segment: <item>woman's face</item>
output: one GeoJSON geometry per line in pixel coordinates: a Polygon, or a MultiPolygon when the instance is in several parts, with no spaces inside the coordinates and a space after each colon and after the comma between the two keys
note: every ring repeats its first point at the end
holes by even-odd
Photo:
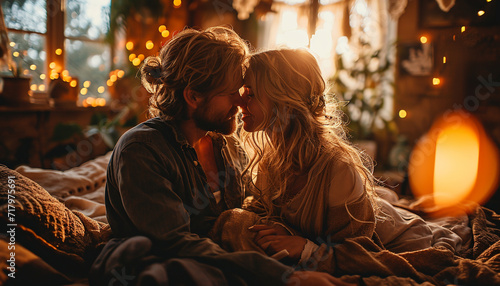
{"type": "Polygon", "coordinates": [[[262,131],[264,126],[260,126],[265,120],[265,114],[271,114],[272,105],[269,98],[266,94],[256,94],[257,87],[256,89],[255,75],[250,67],[247,71],[244,80],[244,90],[242,94],[242,97],[245,104],[241,107],[243,116],[242,119],[244,123],[243,126],[244,130],[248,132],[262,131]]]}

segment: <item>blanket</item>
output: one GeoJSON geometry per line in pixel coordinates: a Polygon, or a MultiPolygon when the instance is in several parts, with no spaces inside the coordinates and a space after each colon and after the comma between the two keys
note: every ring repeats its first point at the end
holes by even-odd
{"type": "MultiPolygon", "coordinates": [[[[361,237],[347,239],[341,243],[335,243],[326,238],[320,238],[315,242],[321,245],[312,257],[298,265],[294,265],[297,270],[323,271],[342,278],[345,282],[355,283],[359,285],[446,285],[450,284],[461,285],[500,285],[500,215],[481,206],[477,206],[468,216],[472,232],[472,239],[471,246],[453,249],[449,246],[456,243],[444,244],[445,236],[439,236],[434,246],[419,250],[396,253],[385,249],[371,238],[361,237]]],[[[243,216],[240,211],[230,210],[220,216],[225,220],[217,220],[213,232],[219,235],[213,238],[228,250],[251,250],[255,245],[252,241],[254,234],[242,229],[242,225],[250,225],[253,215],[243,216]]],[[[427,217],[420,211],[421,215],[431,224],[436,224],[438,219],[431,216],[427,217]]]]}
{"type": "MultiPolygon", "coordinates": [[[[396,253],[385,249],[368,237],[360,237],[348,239],[341,243],[332,243],[326,239],[307,261],[295,266],[297,270],[323,271],[341,278],[344,282],[363,285],[500,285],[500,216],[494,212],[478,205],[468,217],[473,234],[472,245],[457,252],[447,247],[439,245],[419,250],[396,253]]],[[[151,241],[143,237],[137,237],[118,241],[114,240],[112,245],[107,245],[94,265],[92,273],[98,282],[116,280],[116,274],[131,274],[126,277],[138,285],[147,285],[164,281],[180,279],[175,269],[182,269],[183,277],[196,285],[204,285],[205,281],[198,278],[214,276],[217,281],[226,281],[224,276],[207,265],[193,260],[162,258],[151,253],[151,241]],[[199,272],[189,272],[185,265],[193,265],[199,272]]],[[[214,226],[213,238],[229,251],[246,250],[258,250],[256,244],[252,242],[252,232],[245,233],[247,226],[255,222],[259,218],[252,214],[245,216],[243,210],[229,210],[221,215],[214,226]]]]}

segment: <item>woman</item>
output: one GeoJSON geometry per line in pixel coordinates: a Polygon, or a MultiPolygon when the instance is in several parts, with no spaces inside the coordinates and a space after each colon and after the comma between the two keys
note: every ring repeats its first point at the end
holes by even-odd
{"type": "Polygon", "coordinates": [[[295,262],[303,256],[303,249],[309,249],[318,238],[327,238],[338,243],[346,238],[362,236],[372,237],[374,231],[377,209],[374,198],[374,181],[368,160],[346,140],[339,114],[335,109],[328,112],[324,95],[325,85],[320,69],[313,55],[305,50],[288,50],[284,49],[264,52],[252,56],[245,77],[245,90],[242,96],[247,104],[242,110],[243,129],[249,133],[246,141],[252,147],[254,154],[246,171],[254,176],[256,202],[253,207],[259,206],[270,220],[282,220],[293,229],[299,232],[300,236],[281,237],[279,242],[274,234],[286,234],[281,228],[262,225],[255,226],[252,230],[257,232],[256,243],[269,253],[277,252],[285,244],[290,256],[295,262]]]}
{"type": "Polygon", "coordinates": [[[325,83],[316,59],[306,50],[283,49],[263,52],[252,56],[245,74],[243,98],[246,103],[242,108],[243,129],[247,132],[245,141],[253,155],[246,170],[252,177],[251,184],[255,198],[248,209],[258,213],[265,223],[258,222],[249,229],[255,233],[254,241],[267,255],[288,256],[287,262],[295,263],[307,260],[320,244],[340,243],[350,238],[365,237],[396,252],[426,248],[431,246],[432,231],[420,217],[402,209],[395,209],[388,201],[378,198],[375,189],[379,192],[372,174],[372,163],[369,158],[349,143],[346,138],[340,113],[334,102],[325,102],[325,83]]]}

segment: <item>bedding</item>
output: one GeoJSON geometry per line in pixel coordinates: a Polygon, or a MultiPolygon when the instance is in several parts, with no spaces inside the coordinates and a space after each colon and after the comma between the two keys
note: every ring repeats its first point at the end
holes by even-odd
{"type": "MultiPolygon", "coordinates": [[[[151,260],[148,238],[140,237],[115,242],[111,247],[104,246],[113,237],[105,216],[104,190],[107,165],[111,153],[66,171],[48,170],[23,166],[12,170],[0,165],[0,216],[2,231],[0,238],[0,285],[88,285],[89,270],[96,284],[108,284],[122,265],[117,260],[134,254],[131,265],[136,277],[146,277],[144,282],[165,281],[165,276],[178,271],[195,275],[202,265],[196,260],[171,260],[167,263],[157,256],[151,260]],[[11,257],[9,249],[11,223],[15,223],[15,279],[11,278],[8,261],[11,257]],[[15,179],[15,198],[9,196],[9,176],[15,179]],[[15,206],[15,221],[9,221],[9,205],[15,206]],[[95,263],[96,256],[100,259],[95,263]]],[[[389,250],[367,237],[349,239],[340,244],[323,243],[303,268],[322,271],[326,270],[345,281],[363,285],[500,285],[500,216],[491,210],[475,205],[466,205],[460,215],[452,217],[444,217],[436,215],[442,211],[429,204],[429,198],[416,201],[399,199],[393,191],[386,190],[379,195],[393,205],[405,210],[409,218],[417,213],[426,223],[429,237],[432,241],[432,247],[404,252],[404,239],[397,240],[397,248],[389,250]]],[[[256,245],[245,231],[258,218],[254,216],[241,216],[241,211],[233,210],[220,216],[212,232],[215,240],[228,250],[255,250],[256,245]]],[[[194,279],[195,284],[203,281],[194,279]]],[[[216,268],[208,270],[217,272],[216,268]]]]}

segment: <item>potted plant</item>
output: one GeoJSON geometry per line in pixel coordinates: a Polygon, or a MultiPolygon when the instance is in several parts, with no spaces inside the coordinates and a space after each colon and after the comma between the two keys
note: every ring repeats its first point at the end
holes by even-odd
{"type": "Polygon", "coordinates": [[[11,75],[2,75],[0,78],[0,104],[11,105],[21,105],[29,103],[29,95],[31,78],[26,77],[22,77],[22,70],[19,64],[12,60],[9,49],[9,44],[10,42],[8,38],[7,29],[3,16],[3,12],[0,5],[0,68],[10,70],[11,75]]]}
{"type": "Polygon", "coordinates": [[[377,143],[376,138],[378,134],[391,135],[396,133],[396,126],[392,119],[392,108],[385,105],[393,98],[393,87],[392,64],[387,52],[380,49],[373,49],[369,41],[364,40],[364,37],[359,37],[352,53],[338,54],[336,60],[336,72],[333,77],[329,79],[332,93],[341,104],[342,110],[348,119],[348,127],[349,139],[362,150],[375,159],[377,151],[377,143]]]}

